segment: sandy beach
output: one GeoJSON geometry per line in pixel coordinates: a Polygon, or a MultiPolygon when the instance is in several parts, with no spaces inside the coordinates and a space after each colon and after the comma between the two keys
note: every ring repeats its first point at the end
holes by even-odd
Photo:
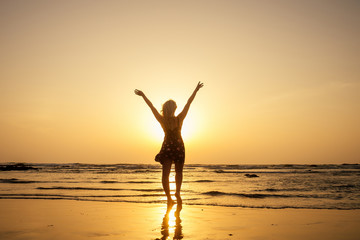
{"type": "Polygon", "coordinates": [[[8,199],[1,199],[0,204],[1,217],[0,222],[0,238],[9,240],[32,239],[42,240],[49,239],[171,239],[191,239],[195,240],[214,239],[332,239],[357,239],[360,234],[360,210],[317,210],[295,209],[245,209],[228,207],[196,206],[184,205],[179,220],[174,216],[175,204],[164,224],[163,218],[166,211],[166,206],[161,204],[147,204],[100,202],[65,200],[8,199]]]}

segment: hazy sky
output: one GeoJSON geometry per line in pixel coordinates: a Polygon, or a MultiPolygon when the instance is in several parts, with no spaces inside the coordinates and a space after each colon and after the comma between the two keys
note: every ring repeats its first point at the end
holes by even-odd
{"type": "Polygon", "coordinates": [[[360,2],[352,0],[258,1],[223,0],[215,1],[138,1],[134,0],[124,1],[60,1],[0,0],[0,161],[48,162],[127,163],[154,163],[154,157],[160,149],[163,137],[160,126],[142,99],[133,93],[134,88],[142,89],[159,110],[163,102],[171,98],[176,101],[180,112],[199,80],[206,84],[198,93],[185,120],[183,132],[185,142],[187,163],[221,163],[225,164],[274,163],[360,163],[360,2]]]}

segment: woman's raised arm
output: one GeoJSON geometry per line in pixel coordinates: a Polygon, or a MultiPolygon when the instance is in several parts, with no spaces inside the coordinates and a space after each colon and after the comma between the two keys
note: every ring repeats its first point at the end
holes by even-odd
{"type": "Polygon", "coordinates": [[[150,108],[156,119],[161,123],[162,117],[157,110],[153,105],[150,100],[149,100],[141,90],[135,89],[134,91],[136,95],[138,95],[142,97],[143,97],[144,100],[150,108]]]}
{"type": "Polygon", "coordinates": [[[194,91],[188,100],[184,108],[180,114],[178,116],[181,120],[185,120],[184,119],[186,116],[190,106],[195,97],[198,90],[203,87],[203,83],[199,82],[198,83],[194,91]]]}

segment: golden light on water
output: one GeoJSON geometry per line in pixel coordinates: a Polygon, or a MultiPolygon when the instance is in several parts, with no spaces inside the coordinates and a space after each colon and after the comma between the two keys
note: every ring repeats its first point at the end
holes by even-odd
{"type": "Polygon", "coordinates": [[[173,171],[170,173],[169,181],[170,189],[171,194],[174,194],[176,190],[175,174],[173,171]]]}
{"type": "Polygon", "coordinates": [[[165,213],[161,227],[161,231],[162,237],[161,239],[181,239],[183,238],[182,227],[182,221],[180,217],[181,214],[180,214],[182,206],[175,205],[170,208],[162,208],[165,213]]]}
{"type": "Polygon", "coordinates": [[[175,213],[176,209],[177,208],[173,207],[170,212],[169,215],[169,219],[168,223],[169,225],[169,229],[172,233],[175,229],[176,225],[176,220],[175,213]]]}

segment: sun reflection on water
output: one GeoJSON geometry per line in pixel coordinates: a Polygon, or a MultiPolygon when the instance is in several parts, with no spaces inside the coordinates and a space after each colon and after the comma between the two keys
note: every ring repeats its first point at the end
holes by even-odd
{"type": "Polygon", "coordinates": [[[170,190],[171,194],[174,194],[176,189],[175,177],[175,173],[172,171],[169,177],[169,182],[170,190]]]}
{"type": "Polygon", "coordinates": [[[180,214],[181,208],[182,210],[182,205],[177,205],[176,209],[172,206],[168,206],[161,225],[161,232],[162,236],[161,238],[157,238],[157,240],[167,240],[171,239],[170,235],[173,235],[173,240],[183,239],[182,228],[180,214]]]}
{"type": "Polygon", "coordinates": [[[168,224],[170,229],[173,230],[175,228],[176,222],[175,212],[175,208],[172,208],[169,214],[168,219],[168,224]]]}

